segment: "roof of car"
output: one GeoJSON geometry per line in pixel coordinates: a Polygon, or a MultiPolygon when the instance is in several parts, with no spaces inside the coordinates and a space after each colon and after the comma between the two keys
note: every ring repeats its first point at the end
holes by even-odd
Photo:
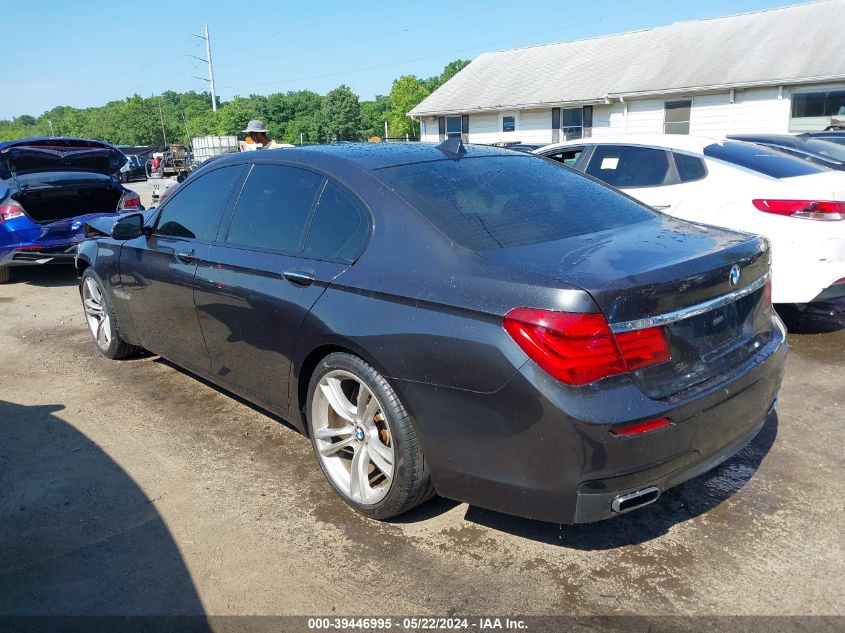
{"type": "MultiPolygon", "coordinates": [[[[331,157],[353,163],[365,169],[374,170],[395,166],[455,158],[455,156],[438,149],[438,144],[417,142],[401,143],[345,143],[265,150],[260,150],[257,155],[251,152],[228,155],[219,161],[234,162],[252,159],[266,159],[272,157],[288,158],[294,161],[314,159],[315,155],[331,157]]],[[[520,154],[504,148],[466,144],[466,153],[460,157],[499,156],[516,156],[520,154]]]]}
{"type": "Polygon", "coordinates": [[[544,153],[549,150],[559,147],[565,148],[573,146],[599,144],[614,144],[652,146],[699,153],[706,147],[715,143],[721,143],[725,140],[710,137],[675,134],[660,134],[624,135],[620,134],[574,140],[548,145],[536,151],[536,153],[544,153]]]}

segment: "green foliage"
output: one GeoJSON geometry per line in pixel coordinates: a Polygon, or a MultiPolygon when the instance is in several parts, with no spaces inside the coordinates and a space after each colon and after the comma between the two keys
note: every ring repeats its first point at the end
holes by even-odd
{"type": "Polygon", "coordinates": [[[317,121],[321,140],[329,142],[345,140],[349,141],[360,140],[361,116],[361,109],[357,95],[348,86],[342,85],[327,94],[323,100],[317,121]]]}
{"type": "Polygon", "coordinates": [[[165,141],[186,143],[193,137],[209,134],[243,136],[242,131],[250,119],[261,119],[267,125],[270,137],[282,142],[299,144],[301,138],[306,144],[336,140],[360,140],[384,134],[384,120],[389,122],[390,136],[418,138],[418,124],[407,118],[407,112],[466,65],[466,60],[455,60],[446,66],[440,75],[424,79],[408,75],[395,80],[389,96],[379,95],[372,101],[361,102],[351,89],[342,85],[323,96],[307,90],[261,95],[238,96],[225,103],[218,102],[217,112],[212,111],[209,93],[192,91],[181,93],[171,91],[145,98],[137,94],[99,107],[79,109],[67,106],[58,106],[38,116],[22,115],[9,120],[0,120],[0,141],[35,136],[68,136],[98,139],[121,145],[162,145],[165,141]]]}
{"type": "Polygon", "coordinates": [[[418,123],[408,118],[407,113],[429,95],[431,91],[425,81],[411,75],[406,75],[394,81],[389,98],[389,135],[393,138],[401,138],[407,136],[415,141],[419,136],[418,123]]]}

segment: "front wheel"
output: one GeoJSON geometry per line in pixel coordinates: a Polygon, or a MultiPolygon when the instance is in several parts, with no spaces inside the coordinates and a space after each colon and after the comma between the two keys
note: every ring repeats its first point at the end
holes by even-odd
{"type": "Polygon", "coordinates": [[[125,342],[120,336],[112,306],[101,282],[91,268],[87,268],[84,272],[81,279],[81,296],[86,320],[98,350],[106,357],[112,359],[120,359],[137,353],[140,348],[125,342]]]}
{"type": "Polygon", "coordinates": [[[368,517],[381,520],[392,518],[409,510],[433,496],[434,492],[419,439],[404,408],[397,395],[386,381],[376,370],[359,358],[347,353],[332,353],[320,362],[310,381],[307,407],[310,436],[317,460],[331,485],[347,504],[368,517]]]}

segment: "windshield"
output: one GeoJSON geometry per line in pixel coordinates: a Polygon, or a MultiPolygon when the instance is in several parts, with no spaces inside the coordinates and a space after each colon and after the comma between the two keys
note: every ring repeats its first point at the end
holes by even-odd
{"type": "Polygon", "coordinates": [[[704,155],[743,167],[770,177],[779,179],[825,172],[826,169],[767,147],[750,143],[727,141],[723,143],[715,143],[705,147],[703,151],[704,155]]]}
{"type": "Polygon", "coordinates": [[[514,156],[465,158],[457,161],[448,160],[386,168],[378,171],[379,176],[452,240],[474,251],[520,246],[578,236],[629,225],[655,218],[655,213],[644,206],[591,179],[544,159],[514,153],[514,156]]]}

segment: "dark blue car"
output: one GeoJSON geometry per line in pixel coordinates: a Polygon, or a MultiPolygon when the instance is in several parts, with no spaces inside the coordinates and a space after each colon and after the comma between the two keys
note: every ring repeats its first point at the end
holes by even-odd
{"type": "Polygon", "coordinates": [[[0,283],[9,280],[10,266],[31,265],[61,262],[72,263],[77,245],[83,238],[82,228],[85,222],[99,215],[114,214],[120,209],[142,209],[139,196],[121,185],[113,175],[126,163],[126,156],[114,147],[101,141],[71,138],[30,138],[0,143],[0,283]]]}

